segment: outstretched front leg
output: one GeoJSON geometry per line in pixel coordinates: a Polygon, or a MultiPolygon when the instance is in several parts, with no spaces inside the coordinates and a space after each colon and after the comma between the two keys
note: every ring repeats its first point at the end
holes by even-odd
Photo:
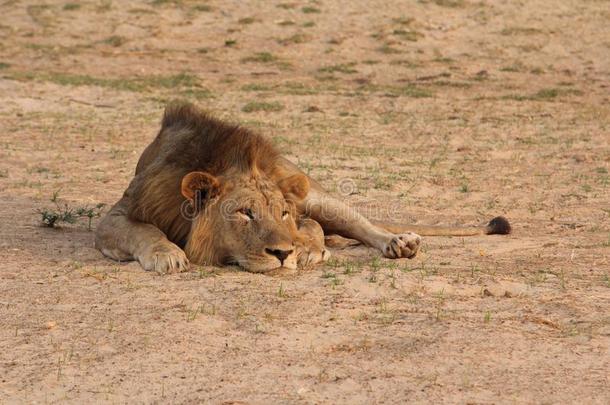
{"type": "Polygon", "coordinates": [[[173,243],[169,241],[164,233],[153,225],[132,220],[127,216],[128,197],[123,197],[110,211],[104,218],[96,230],[95,246],[106,256],[112,259],[120,261],[138,260],[144,269],[164,273],[188,270],[189,262],[183,250],[173,243]]]}
{"type": "Polygon", "coordinates": [[[318,185],[312,187],[309,193],[299,206],[300,210],[320,224],[326,233],[334,233],[348,238],[355,239],[369,246],[379,249],[386,258],[411,258],[415,256],[420,247],[422,237],[411,232],[399,234],[394,234],[384,229],[374,225],[367,219],[355,210],[344,203],[326,194],[318,185]]]}

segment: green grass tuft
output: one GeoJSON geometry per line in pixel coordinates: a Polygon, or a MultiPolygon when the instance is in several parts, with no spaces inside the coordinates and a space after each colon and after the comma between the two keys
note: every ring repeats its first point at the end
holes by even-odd
{"type": "Polygon", "coordinates": [[[241,61],[243,63],[255,62],[260,63],[270,63],[275,62],[279,59],[278,58],[272,54],[268,52],[258,52],[253,55],[248,57],[242,58],[241,61]]]}
{"type": "Polygon", "coordinates": [[[127,42],[127,40],[124,36],[113,35],[103,40],[103,43],[110,45],[114,47],[119,47],[127,42]]]}
{"type": "Polygon", "coordinates": [[[265,112],[278,112],[283,110],[284,106],[279,102],[263,102],[253,101],[247,103],[242,109],[242,111],[247,113],[264,111],[265,112]]]}
{"type": "Polygon", "coordinates": [[[328,66],[318,69],[318,72],[323,73],[336,73],[334,72],[348,74],[358,73],[358,70],[352,68],[356,65],[355,61],[350,63],[344,64],[340,64],[328,66]]]}
{"type": "Polygon", "coordinates": [[[33,80],[50,82],[65,86],[96,86],[124,91],[140,92],[153,89],[174,89],[179,88],[200,87],[199,80],[196,76],[186,73],[182,73],[166,76],[158,75],[124,78],[100,78],[87,75],[47,72],[22,72],[13,74],[12,78],[16,80],[33,80]]]}
{"type": "Polygon", "coordinates": [[[63,5],[63,10],[70,11],[77,10],[81,8],[81,4],[75,3],[67,3],[63,5]]]}
{"type": "Polygon", "coordinates": [[[301,10],[303,13],[308,14],[321,13],[321,10],[317,8],[310,6],[306,6],[301,9],[301,10]]]}

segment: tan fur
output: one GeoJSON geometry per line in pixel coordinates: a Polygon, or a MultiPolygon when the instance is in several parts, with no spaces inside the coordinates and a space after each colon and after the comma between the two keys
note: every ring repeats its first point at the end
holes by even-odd
{"type": "Polygon", "coordinates": [[[137,165],[136,174],[121,200],[101,223],[97,233],[96,244],[105,255],[118,259],[133,258],[140,261],[145,268],[161,271],[185,270],[186,259],[197,264],[237,264],[251,271],[267,271],[281,266],[295,268],[298,262],[304,265],[323,260],[329,256],[324,247],[322,231],[310,225],[302,227],[294,203],[307,195],[309,187],[309,179],[302,173],[281,173],[275,169],[279,155],[266,139],[245,129],[215,120],[189,104],[173,104],[166,109],[161,129],[155,140],[144,151],[137,165]]]}
{"type": "Polygon", "coordinates": [[[251,271],[266,271],[282,266],[288,267],[307,266],[326,260],[329,256],[324,244],[324,233],[335,233],[377,248],[388,258],[413,257],[419,249],[421,238],[413,230],[428,234],[452,234],[507,233],[511,228],[504,218],[496,218],[485,227],[445,228],[415,227],[391,223],[371,222],[343,203],[327,194],[320,185],[278,154],[266,139],[243,128],[218,121],[189,104],[171,104],[166,110],[159,135],[144,151],[136,167],[136,174],[121,199],[103,220],[96,233],[96,245],[105,255],[118,260],[137,259],[145,269],[163,272],[186,270],[190,261],[197,264],[237,264],[251,271]]]}

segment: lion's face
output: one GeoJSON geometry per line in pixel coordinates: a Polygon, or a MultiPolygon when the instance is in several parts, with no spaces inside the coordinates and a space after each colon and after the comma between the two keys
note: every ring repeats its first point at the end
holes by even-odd
{"type": "Polygon", "coordinates": [[[294,206],[287,199],[303,198],[307,193],[309,185],[306,176],[296,175],[284,180],[278,184],[261,175],[236,175],[217,178],[201,172],[188,173],[183,180],[183,193],[193,204],[198,205],[198,214],[194,219],[186,251],[191,261],[198,263],[229,264],[236,264],[247,270],[255,272],[263,272],[281,267],[296,269],[297,261],[294,239],[297,231],[294,206]]]}

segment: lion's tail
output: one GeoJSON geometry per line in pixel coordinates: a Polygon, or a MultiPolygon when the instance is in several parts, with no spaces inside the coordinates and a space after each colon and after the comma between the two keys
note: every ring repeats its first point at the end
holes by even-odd
{"type": "Polygon", "coordinates": [[[400,233],[413,232],[422,236],[468,236],[498,234],[509,234],[512,229],[508,220],[501,215],[492,219],[488,224],[479,226],[434,226],[418,225],[402,224],[391,222],[372,220],[373,224],[394,233],[400,233]]]}

